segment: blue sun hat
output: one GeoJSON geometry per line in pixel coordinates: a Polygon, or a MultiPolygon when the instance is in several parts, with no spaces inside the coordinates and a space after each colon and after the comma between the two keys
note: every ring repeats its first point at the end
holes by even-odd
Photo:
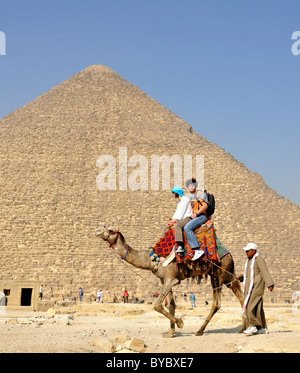
{"type": "Polygon", "coordinates": [[[171,192],[174,193],[175,193],[181,196],[184,196],[184,192],[183,189],[177,186],[174,186],[171,192]]]}

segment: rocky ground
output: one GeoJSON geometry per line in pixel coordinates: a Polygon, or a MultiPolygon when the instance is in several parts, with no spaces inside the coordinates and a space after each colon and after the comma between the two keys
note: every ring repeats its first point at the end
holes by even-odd
{"type": "Polygon", "coordinates": [[[266,335],[247,336],[236,333],[241,325],[241,309],[224,304],[220,311],[215,315],[203,336],[198,337],[193,334],[208,315],[209,306],[203,306],[192,309],[189,303],[182,302],[177,305],[176,315],[182,317],[185,325],[182,329],[177,329],[175,337],[171,339],[163,338],[169,327],[169,321],[153,310],[153,305],[149,304],[95,303],[77,303],[61,305],[56,305],[44,312],[6,310],[0,314],[0,352],[5,353],[19,352],[24,353],[94,353],[98,352],[127,353],[137,352],[146,353],[205,353],[209,352],[228,353],[246,353],[250,352],[261,353],[277,353],[282,352],[291,353],[300,352],[300,315],[296,315],[292,309],[292,305],[280,306],[264,306],[270,333],[266,335]]]}

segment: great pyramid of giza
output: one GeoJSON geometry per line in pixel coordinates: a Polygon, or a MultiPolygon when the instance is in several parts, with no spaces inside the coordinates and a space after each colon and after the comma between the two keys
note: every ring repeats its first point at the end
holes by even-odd
{"type": "Polygon", "coordinates": [[[131,294],[144,294],[157,291],[156,278],[142,271],[133,272],[116,258],[106,244],[94,236],[95,229],[99,221],[113,223],[119,227],[129,244],[138,249],[147,248],[157,241],[168,218],[172,216],[176,204],[169,190],[135,190],[118,187],[118,179],[116,190],[100,190],[95,181],[100,170],[96,165],[99,156],[110,155],[118,162],[120,148],[126,148],[128,158],[133,155],[143,155],[149,162],[152,155],[195,155],[204,155],[204,186],[216,197],[216,210],[213,218],[218,236],[224,245],[229,248],[236,262],[236,271],[241,274],[246,257],[241,249],[248,241],[257,243],[277,285],[272,296],[291,300],[292,293],[299,288],[300,208],[282,197],[268,187],[261,176],[252,172],[222,149],[195,132],[189,125],[138,88],[131,84],[106,66],[90,66],[4,118],[0,122],[1,149],[0,207],[1,211],[0,223],[1,241],[0,249],[1,267],[0,280],[37,280],[46,285],[45,296],[62,297],[76,296],[79,286],[84,287],[85,294],[94,293],[99,288],[116,293],[125,285],[131,290],[131,294]],[[144,281],[140,275],[152,280],[153,285],[144,281]]]}

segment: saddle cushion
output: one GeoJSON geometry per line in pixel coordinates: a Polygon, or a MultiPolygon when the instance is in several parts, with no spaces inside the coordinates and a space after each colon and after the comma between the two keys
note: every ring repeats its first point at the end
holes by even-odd
{"type": "Polygon", "coordinates": [[[171,252],[175,243],[175,236],[174,229],[169,228],[165,233],[163,237],[158,241],[154,247],[152,247],[153,251],[160,257],[167,257],[171,252]]]}
{"type": "MultiPolygon", "coordinates": [[[[194,233],[197,239],[200,249],[206,253],[199,260],[207,258],[210,260],[218,261],[217,255],[214,226],[213,227],[213,222],[210,220],[195,230],[194,233]]],[[[186,238],[185,233],[184,234],[184,240],[185,252],[184,256],[176,256],[177,263],[183,262],[187,260],[192,260],[195,251],[191,249],[186,238]]]]}
{"type": "MultiPolygon", "coordinates": [[[[217,261],[217,251],[213,222],[210,220],[194,231],[197,238],[200,248],[205,251],[205,256],[203,255],[199,260],[203,260],[206,258],[217,261]]],[[[171,252],[175,244],[175,236],[174,229],[169,228],[164,235],[156,244],[152,249],[160,257],[167,257],[171,252]]],[[[188,260],[192,260],[194,255],[194,251],[189,246],[184,232],[183,231],[185,254],[182,256],[178,256],[176,253],[176,258],[177,264],[188,260]]]]}

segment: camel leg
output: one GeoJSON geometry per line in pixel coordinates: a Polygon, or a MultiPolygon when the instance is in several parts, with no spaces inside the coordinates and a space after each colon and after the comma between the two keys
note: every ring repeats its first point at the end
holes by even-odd
{"type": "MultiPolygon", "coordinates": [[[[175,314],[175,309],[176,307],[175,302],[173,297],[173,293],[174,292],[170,291],[167,296],[168,304],[168,308],[171,315],[174,316],[175,314]]],[[[170,320],[170,329],[168,333],[168,334],[162,336],[165,338],[170,338],[174,337],[175,333],[175,324],[174,322],[170,320]]]]}
{"type": "Polygon", "coordinates": [[[182,328],[184,324],[182,320],[175,317],[175,304],[172,293],[172,288],[179,283],[179,279],[174,279],[169,282],[165,284],[160,294],[155,303],[154,308],[156,311],[162,314],[170,320],[170,330],[166,337],[173,337],[175,332],[175,324],[180,328],[182,328]],[[168,295],[170,300],[169,305],[169,311],[163,307],[163,303],[165,299],[168,295]]]}
{"type": "MultiPolygon", "coordinates": [[[[230,288],[235,295],[238,299],[240,302],[242,309],[243,307],[244,299],[244,295],[241,289],[240,285],[237,281],[233,281],[230,287],[230,288]]],[[[242,333],[246,328],[246,318],[242,316],[242,326],[238,333],[242,333]]]]}
{"type": "MultiPolygon", "coordinates": [[[[200,336],[204,334],[203,333],[206,327],[214,315],[221,307],[221,288],[217,288],[219,289],[213,290],[213,301],[211,309],[209,314],[204,322],[200,328],[195,334],[196,336],[200,336]]],[[[218,287],[218,281],[214,281],[212,277],[212,282],[213,288],[218,287]]]]}

